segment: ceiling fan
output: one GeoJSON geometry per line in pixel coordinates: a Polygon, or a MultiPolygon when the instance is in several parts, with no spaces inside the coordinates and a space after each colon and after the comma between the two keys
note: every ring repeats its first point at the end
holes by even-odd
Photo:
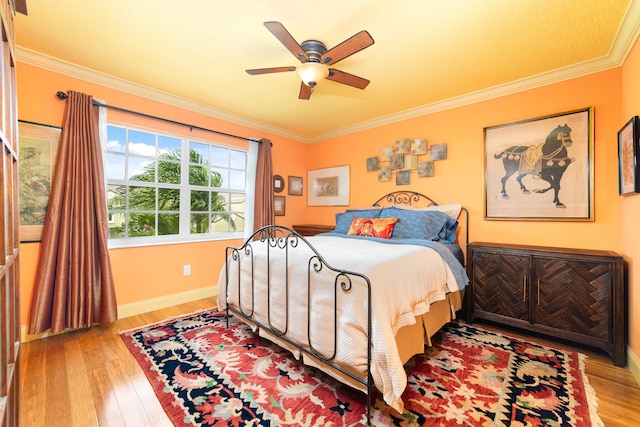
{"type": "Polygon", "coordinates": [[[366,79],[329,67],[339,61],[372,45],[374,41],[367,31],[361,31],[343,42],[328,50],[322,41],[315,40],[305,40],[300,45],[280,22],[268,21],[263,25],[303,64],[296,68],[292,66],[255,69],[246,70],[247,74],[254,75],[293,71],[297,71],[302,81],[299,94],[299,99],[308,100],[316,84],[325,79],[340,83],[360,89],[366,88],[370,81],[366,79]]]}

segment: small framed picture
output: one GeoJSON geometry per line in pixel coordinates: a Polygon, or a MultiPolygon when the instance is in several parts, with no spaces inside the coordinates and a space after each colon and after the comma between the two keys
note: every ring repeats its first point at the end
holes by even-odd
{"type": "Polygon", "coordinates": [[[283,191],[284,189],[284,181],[281,175],[274,175],[273,180],[274,178],[274,191],[275,193],[279,193],[283,191]]]}
{"type": "Polygon", "coordinates": [[[401,170],[403,171],[398,171],[396,174],[396,185],[409,185],[410,183],[410,171],[408,170],[401,170]]]}
{"type": "Polygon", "coordinates": [[[640,122],[638,116],[634,116],[628,121],[618,133],[618,148],[619,170],[619,195],[625,195],[640,192],[640,177],[638,173],[638,165],[640,129],[639,130],[640,122]]]}
{"type": "Polygon", "coordinates": [[[301,177],[293,176],[289,176],[288,179],[288,195],[302,196],[303,192],[303,178],[301,177]]]}
{"type": "Polygon", "coordinates": [[[405,139],[401,139],[396,141],[396,154],[403,154],[410,153],[411,151],[411,140],[407,138],[405,139]]]}
{"type": "Polygon", "coordinates": [[[286,206],[286,196],[274,196],[274,215],[277,216],[285,216],[286,206]]]}
{"type": "Polygon", "coordinates": [[[393,154],[394,150],[392,146],[385,146],[380,149],[380,159],[378,159],[382,162],[388,162],[393,154]]]}
{"type": "Polygon", "coordinates": [[[349,166],[340,166],[338,167],[327,168],[308,171],[307,181],[308,189],[307,195],[309,206],[349,206],[349,166]]]}
{"type": "Polygon", "coordinates": [[[379,162],[378,157],[371,157],[366,159],[366,167],[368,172],[372,171],[376,171],[379,170],[379,162]]]}

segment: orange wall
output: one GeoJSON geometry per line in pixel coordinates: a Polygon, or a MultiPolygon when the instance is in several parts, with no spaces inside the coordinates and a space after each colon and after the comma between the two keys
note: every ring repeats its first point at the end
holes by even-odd
{"type": "MultiPolygon", "coordinates": [[[[633,260],[640,260],[640,228],[637,223],[640,216],[640,195],[635,194],[622,197],[622,213],[621,217],[622,233],[622,251],[628,264],[629,290],[628,300],[629,304],[630,346],[636,356],[640,357],[640,273],[634,270],[637,266],[633,260]]],[[[640,70],[640,42],[636,44],[624,64],[622,78],[622,116],[618,126],[620,127],[633,116],[640,115],[640,70]]]]}
{"type": "MultiPolygon", "coordinates": [[[[73,90],[93,95],[109,104],[203,127],[241,136],[270,138],[273,143],[273,161],[275,173],[283,176],[286,181],[288,175],[306,176],[306,166],[305,162],[307,145],[252,129],[229,123],[186,110],[157,102],[24,64],[17,63],[19,119],[45,124],[61,126],[65,103],[55,96],[57,91],[73,90]]],[[[217,283],[218,273],[224,261],[224,248],[230,244],[238,244],[240,240],[230,241],[219,241],[117,249],[110,250],[118,305],[129,304],[183,292],[210,287],[213,294],[213,286],[217,283]],[[183,276],[184,264],[191,264],[191,276],[183,276]]],[[[21,246],[22,324],[27,322],[40,244],[36,243],[25,243],[21,246]]],[[[286,217],[276,217],[278,224],[287,225],[303,222],[305,218],[306,199],[298,196],[287,196],[286,217]]],[[[164,125],[158,122],[108,110],[108,119],[143,127],[159,126],[170,132],[181,134],[188,132],[187,128],[171,125],[164,125]]],[[[246,147],[246,141],[231,138],[219,137],[222,144],[246,147]]]]}
{"type": "MultiPolygon", "coordinates": [[[[351,182],[351,206],[362,206],[395,189],[409,188],[430,195],[441,204],[461,202],[470,210],[470,241],[481,241],[614,250],[621,251],[620,204],[617,179],[617,131],[620,126],[621,69],[616,69],[463,107],[456,108],[313,144],[310,148],[309,165],[310,169],[350,164],[351,182]],[[595,126],[594,148],[595,170],[595,221],[583,222],[539,221],[500,221],[483,219],[483,128],[486,127],[594,106],[595,126]],[[395,139],[427,137],[429,144],[448,143],[448,159],[435,162],[435,177],[419,178],[412,173],[410,186],[396,186],[394,181],[379,184],[376,172],[367,172],[365,158],[377,155],[381,147],[395,144],[395,139]]],[[[340,209],[325,207],[311,207],[308,214],[309,222],[334,223],[333,214],[340,209]]]]}

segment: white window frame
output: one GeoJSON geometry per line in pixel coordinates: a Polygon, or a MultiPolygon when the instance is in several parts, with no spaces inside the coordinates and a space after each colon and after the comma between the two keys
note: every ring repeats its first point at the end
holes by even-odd
{"type": "MultiPolygon", "coordinates": [[[[158,135],[181,140],[181,171],[180,184],[172,184],[155,182],[133,181],[127,179],[127,173],[125,169],[125,180],[108,179],[108,163],[107,154],[111,152],[107,144],[103,144],[105,159],[105,183],[108,189],[109,185],[143,186],[147,185],[157,188],[175,188],[180,190],[180,209],[179,234],[158,236],[159,235],[116,238],[109,238],[109,248],[173,244],[194,242],[223,240],[243,238],[244,229],[227,232],[211,232],[196,234],[191,234],[191,190],[218,190],[217,192],[227,194],[230,200],[232,194],[243,195],[245,200],[245,212],[235,212],[231,203],[227,203],[225,213],[230,216],[239,214],[246,218],[246,211],[247,189],[245,184],[242,189],[234,188],[229,188],[229,179],[221,188],[193,186],[189,184],[190,146],[191,142],[208,145],[228,150],[244,153],[244,174],[247,175],[248,161],[247,149],[223,144],[212,139],[194,138],[153,129],[146,129],[133,125],[114,122],[108,122],[107,127],[112,126],[123,128],[127,131],[136,131],[154,134],[156,138],[156,162],[157,160],[157,143],[158,135]]],[[[128,209],[128,193],[126,206],[122,213],[116,210],[115,214],[121,213],[126,216],[133,211],[128,209]]],[[[128,160],[130,154],[125,148],[125,153],[114,151],[128,160]]],[[[242,171],[242,169],[233,168],[229,164],[225,170],[242,171]]],[[[159,212],[156,205],[155,213],[157,217],[159,212]]],[[[111,219],[112,210],[108,210],[108,214],[111,219]]],[[[215,169],[225,169],[216,165],[215,169]]],[[[125,230],[128,224],[125,222],[125,230]]]]}

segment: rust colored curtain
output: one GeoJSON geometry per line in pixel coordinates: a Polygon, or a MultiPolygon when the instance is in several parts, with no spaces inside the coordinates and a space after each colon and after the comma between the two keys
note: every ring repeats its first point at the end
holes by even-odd
{"type": "Polygon", "coordinates": [[[266,225],[270,225],[275,223],[274,205],[274,192],[271,141],[267,139],[261,139],[258,150],[258,154],[256,172],[255,200],[254,211],[254,231],[266,225]]]}
{"type": "Polygon", "coordinates": [[[109,323],[117,320],[117,306],[108,249],[108,227],[104,176],[99,131],[99,107],[93,105],[92,96],[69,91],[66,108],[63,128],[56,158],[49,201],[44,222],[39,260],[30,310],[29,334],[42,333],[49,329],[54,332],[91,326],[96,323],[109,323]]]}

